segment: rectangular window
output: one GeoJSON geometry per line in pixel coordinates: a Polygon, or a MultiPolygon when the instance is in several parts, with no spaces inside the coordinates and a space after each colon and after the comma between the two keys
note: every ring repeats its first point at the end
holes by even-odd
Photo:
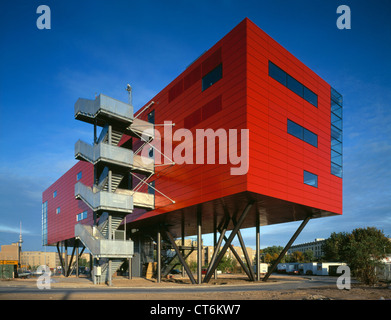
{"type": "Polygon", "coordinates": [[[317,147],[318,143],[318,136],[314,133],[307,129],[288,119],[287,124],[287,132],[292,135],[310,144],[315,147],[317,147]]]}
{"type": "Polygon", "coordinates": [[[338,93],[335,89],[331,88],[331,150],[331,174],[336,176],[342,178],[342,151],[343,153],[342,144],[342,101],[343,103],[342,95],[338,93]]]}
{"type": "Polygon", "coordinates": [[[87,211],[84,211],[84,212],[77,214],[76,220],[79,221],[83,220],[87,218],[87,211]]]}
{"type": "Polygon", "coordinates": [[[313,92],[311,90],[304,86],[304,94],[303,98],[310,103],[315,106],[318,107],[318,96],[313,92]]]}
{"type": "Polygon", "coordinates": [[[154,124],[155,124],[155,110],[151,111],[148,115],[148,122],[154,124]]]}
{"type": "Polygon", "coordinates": [[[308,143],[316,147],[318,146],[318,139],[317,135],[307,129],[303,128],[304,129],[304,133],[303,140],[308,143]]]}
{"type": "Polygon", "coordinates": [[[301,97],[303,97],[303,85],[295,79],[289,75],[287,75],[287,88],[289,89],[301,97]]]}
{"type": "Polygon", "coordinates": [[[304,99],[316,107],[318,107],[318,96],[312,91],[305,86],[269,60],[269,76],[271,77],[304,99]]]}
{"type": "Polygon", "coordinates": [[[303,176],[304,180],[303,178],[304,185],[305,184],[315,187],[318,187],[318,176],[314,174],[304,170],[303,176]]]}
{"type": "Polygon", "coordinates": [[[59,214],[60,212],[60,208],[59,206],[56,210],[56,214],[59,214]]]}
{"type": "Polygon", "coordinates": [[[54,199],[57,195],[57,190],[53,192],[53,197],[54,199]]]}
{"type": "Polygon", "coordinates": [[[285,86],[286,86],[287,80],[287,74],[281,69],[273,63],[270,60],[269,62],[269,76],[271,77],[285,86]]]}
{"type": "Polygon", "coordinates": [[[150,194],[154,195],[155,193],[155,181],[153,181],[149,183],[148,186],[148,194],[150,194]]]}
{"type": "Polygon", "coordinates": [[[79,181],[82,177],[82,172],[81,170],[78,174],[77,172],[77,181],[79,181]]]}
{"type": "Polygon", "coordinates": [[[202,91],[206,90],[208,88],[214,84],[222,78],[222,64],[219,65],[207,74],[202,78],[202,91]]]}

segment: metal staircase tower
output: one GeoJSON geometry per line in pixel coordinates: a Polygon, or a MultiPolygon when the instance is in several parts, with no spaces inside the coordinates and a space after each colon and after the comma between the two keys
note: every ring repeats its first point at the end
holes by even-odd
{"type": "Polygon", "coordinates": [[[75,144],[75,159],[91,162],[94,166],[94,182],[92,187],[84,185],[80,182],[75,183],[75,198],[81,200],[87,204],[94,213],[94,226],[89,226],[78,223],[75,227],[75,238],[80,240],[90,251],[94,259],[94,270],[93,275],[94,283],[107,282],[111,283],[112,276],[126,259],[131,259],[134,253],[132,240],[127,240],[125,231],[117,230],[127,215],[132,213],[134,208],[154,209],[154,195],[144,193],[133,190],[132,176],[136,173],[147,176],[154,174],[154,163],[152,159],[133,154],[132,143],[120,144],[125,135],[134,138],[140,138],[141,134],[149,140],[153,139],[153,124],[134,118],[132,105],[117,100],[101,94],[93,100],[79,98],[75,104],[75,119],[93,124],[94,128],[94,141],[92,145],[80,140],[75,144]],[[102,127],[100,135],[97,135],[97,127],[102,127]]]}

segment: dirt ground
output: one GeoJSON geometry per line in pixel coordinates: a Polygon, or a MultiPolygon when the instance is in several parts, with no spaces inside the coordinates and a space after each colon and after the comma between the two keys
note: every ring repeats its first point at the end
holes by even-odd
{"type": "MultiPolygon", "coordinates": [[[[391,288],[390,284],[381,283],[373,287],[353,283],[350,290],[339,290],[335,285],[306,289],[284,290],[279,289],[271,290],[209,292],[203,292],[179,293],[167,291],[163,293],[143,292],[136,293],[111,290],[117,288],[167,288],[188,287],[192,286],[187,278],[176,276],[169,279],[163,279],[160,284],[153,279],[135,278],[130,280],[120,277],[113,278],[112,288],[104,284],[96,286],[92,284],[91,280],[83,277],[77,278],[73,276],[67,278],[61,277],[52,277],[51,288],[59,290],[47,290],[43,292],[36,289],[37,278],[5,280],[0,281],[0,295],[0,300],[16,300],[33,299],[58,300],[62,299],[73,300],[114,300],[231,300],[391,300],[391,288]],[[18,292],[18,287],[24,289],[29,288],[34,289],[34,293],[18,292]],[[84,288],[95,289],[100,288],[99,293],[95,291],[79,290],[84,288]]],[[[227,275],[216,280],[212,279],[208,284],[202,284],[198,286],[222,286],[226,287],[243,285],[250,286],[262,284],[262,282],[253,283],[243,276],[227,275]]],[[[285,276],[273,275],[266,284],[279,284],[305,279],[298,276],[285,276]]]]}

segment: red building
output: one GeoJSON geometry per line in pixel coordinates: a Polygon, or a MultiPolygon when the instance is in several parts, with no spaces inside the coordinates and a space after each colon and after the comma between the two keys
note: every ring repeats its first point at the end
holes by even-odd
{"type": "MultiPolygon", "coordinates": [[[[117,144],[154,160],[154,170],[128,168],[132,175],[122,179],[117,188],[137,189],[140,193],[155,195],[149,206],[135,204],[130,212],[121,211],[127,218],[119,229],[127,230],[126,236],[135,239],[139,233],[150,234],[159,247],[161,234],[180,253],[180,248],[176,248],[173,239],[193,235],[197,235],[220,232],[220,245],[224,237],[225,230],[233,230],[232,235],[241,238],[239,229],[264,225],[303,220],[302,228],[309,219],[342,214],[342,96],[322,79],[249,20],[245,19],[229,33],[195,61],[182,73],[135,114],[134,119],[154,124],[155,134],[146,143],[140,140],[141,130],[135,133],[123,129],[117,144]]],[[[75,183],[79,180],[92,188],[94,181],[94,164],[80,161],[43,193],[43,226],[44,244],[52,245],[75,239],[75,225],[79,223],[90,225],[94,223],[93,213],[97,211],[75,198],[75,183]]],[[[206,276],[208,280],[221,257],[216,253],[206,276]]],[[[247,270],[249,277],[255,279],[251,270],[247,270]]],[[[233,239],[227,238],[226,248],[233,239]]],[[[133,125],[131,120],[123,128],[133,125]]],[[[95,127],[105,125],[97,121],[95,127]]],[[[201,274],[199,269],[198,277],[200,282],[201,274]]]]}

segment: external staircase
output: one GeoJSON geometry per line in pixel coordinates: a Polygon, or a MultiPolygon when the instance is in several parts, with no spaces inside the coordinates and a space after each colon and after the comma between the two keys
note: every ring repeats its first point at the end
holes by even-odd
{"type": "Polygon", "coordinates": [[[79,223],[75,227],[75,238],[79,239],[90,251],[94,258],[94,283],[111,282],[112,276],[126,259],[131,259],[134,253],[133,241],[126,239],[126,230],[119,230],[127,215],[132,213],[135,207],[142,208],[149,210],[154,209],[154,195],[133,190],[132,175],[136,174],[148,177],[154,175],[154,163],[152,159],[143,157],[134,153],[131,144],[120,143],[123,138],[143,138],[144,142],[153,140],[153,124],[133,117],[133,106],[101,94],[95,100],[83,99],[78,99],[75,105],[75,118],[94,125],[94,143],[90,144],[80,140],[75,143],[75,158],[82,161],[87,161],[94,165],[94,182],[92,186],[85,185],[79,181],[75,185],[75,198],[85,202],[94,213],[94,225],[90,226],[79,223]],[[97,133],[98,127],[102,128],[98,137],[97,133]]]}

